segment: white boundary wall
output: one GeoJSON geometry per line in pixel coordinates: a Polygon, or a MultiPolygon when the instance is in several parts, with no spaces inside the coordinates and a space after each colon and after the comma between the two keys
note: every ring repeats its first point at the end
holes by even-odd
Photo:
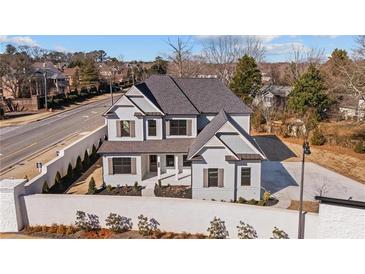
{"type": "MultiPolygon", "coordinates": [[[[237,231],[236,227],[240,220],[253,226],[257,231],[259,238],[270,238],[274,225],[287,232],[290,238],[297,238],[298,212],[294,211],[283,209],[237,204],[221,202],[167,198],[143,197],[129,197],[102,195],[80,195],[48,194],[36,194],[24,197],[27,217],[27,222],[31,225],[50,225],[54,223],[63,224],[74,224],[76,216],[76,211],[79,210],[99,216],[100,223],[104,227],[104,221],[110,212],[116,213],[127,217],[132,218],[134,229],[137,229],[138,216],[141,214],[150,218],[155,218],[160,224],[160,229],[166,231],[200,233],[206,233],[212,219],[216,216],[225,221],[227,229],[231,238],[237,238],[237,231]]],[[[306,238],[316,238],[318,223],[318,214],[306,213],[306,238]]]]}
{"type": "Polygon", "coordinates": [[[25,190],[27,194],[41,193],[44,182],[47,181],[49,187],[51,187],[54,183],[57,172],[60,172],[62,178],[67,174],[67,170],[69,163],[72,163],[73,168],[75,167],[78,156],[83,160],[85,150],[87,149],[89,154],[91,153],[93,144],[97,147],[100,139],[104,140],[104,138],[107,133],[107,126],[103,125],[94,131],[59,151],[59,156],[42,166],[42,170],[40,174],[29,181],[25,185],[25,190]]]}

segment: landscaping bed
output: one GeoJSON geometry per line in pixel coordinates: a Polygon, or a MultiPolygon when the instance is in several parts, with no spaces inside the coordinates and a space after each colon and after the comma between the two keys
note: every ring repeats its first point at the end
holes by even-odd
{"type": "Polygon", "coordinates": [[[75,226],[54,225],[50,226],[35,226],[26,228],[22,233],[29,236],[37,238],[56,239],[204,239],[208,237],[202,234],[180,233],[157,231],[152,232],[151,235],[142,236],[138,231],[132,230],[119,233],[114,232],[109,229],[103,228],[99,230],[89,231],[77,230],[75,226]]]}
{"type": "Polygon", "coordinates": [[[179,198],[183,198],[192,199],[192,191],[191,186],[178,185],[174,186],[170,185],[164,186],[156,184],[154,191],[156,197],[162,197],[179,198]]]}
{"type": "Polygon", "coordinates": [[[110,195],[129,196],[142,196],[142,189],[145,187],[140,186],[137,184],[136,184],[133,186],[124,185],[126,186],[120,186],[114,187],[108,186],[102,189],[97,191],[95,194],[98,195],[110,195]]]}
{"type": "Polygon", "coordinates": [[[239,198],[235,203],[245,204],[261,206],[273,206],[279,202],[280,201],[275,198],[270,196],[271,195],[267,192],[264,193],[264,198],[261,200],[257,200],[253,199],[247,200],[241,197],[239,197],[239,198]],[[266,194],[267,193],[269,194],[266,194]]]}

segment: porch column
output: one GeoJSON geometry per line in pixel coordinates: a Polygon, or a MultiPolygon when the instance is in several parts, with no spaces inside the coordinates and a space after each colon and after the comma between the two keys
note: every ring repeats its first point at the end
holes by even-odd
{"type": "Polygon", "coordinates": [[[177,154],[175,156],[175,162],[174,160],[175,166],[175,179],[177,182],[178,178],[179,168],[178,162],[178,158],[179,158],[177,154]]]}
{"type": "Polygon", "coordinates": [[[157,155],[157,176],[159,180],[161,176],[161,156],[159,155],[157,155]]]}

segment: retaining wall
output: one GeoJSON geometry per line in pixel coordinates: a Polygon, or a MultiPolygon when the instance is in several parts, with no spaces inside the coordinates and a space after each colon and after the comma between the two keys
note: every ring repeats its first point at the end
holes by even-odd
{"type": "MultiPolygon", "coordinates": [[[[150,218],[155,218],[160,224],[160,229],[166,231],[198,233],[206,233],[212,219],[216,216],[225,221],[227,229],[231,238],[237,238],[237,231],[236,227],[241,220],[253,226],[257,231],[259,238],[270,238],[274,225],[287,232],[290,238],[297,238],[297,233],[298,215],[297,211],[274,208],[254,206],[221,202],[167,198],[143,197],[132,197],[93,195],[73,195],[37,194],[24,197],[24,201],[26,210],[26,222],[31,225],[50,225],[54,223],[63,224],[74,224],[77,210],[98,215],[102,226],[104,226],[104,221],[110,212],[116,213],[127,217],[132,218],[134,229],[137,229],[137,217],[142,214],[150,218]]],[[[306,238],[316,238],[317,234],[318,220],[318,214],[306,213],[306,229],[305,234],[306,238]]]]}
{"type": "Polygon", "coordinates": [[[99,128],[63,149],[59,151],[59,156],[42,166],[42,170],[40,174],[29,181],[25,185],[25,191],[27,195],[37,193],[41,193],[44,182],[47,181],[49,187],[54,185],[56,173],[59,172],[63,178],[67,173],[67,169],[70,162],[73,167],[75,167],[78,156],[83,160],[85,150],[88,150],[89,155],[91,153],[93,144],[97,147],[101,138],[103,141],[107,131],[106,125],[99,128]]]}

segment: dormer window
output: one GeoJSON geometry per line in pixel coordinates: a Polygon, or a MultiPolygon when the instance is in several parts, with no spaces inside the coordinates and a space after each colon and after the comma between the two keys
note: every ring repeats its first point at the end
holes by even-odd
{"type": "Polygon", "coordinates": [[[130,133],[130,121],[123,120],[125,121],[121,121],[121,136],[123,137],[127,137],[128,135],[128,138],[131,134],[130,133]]]}

